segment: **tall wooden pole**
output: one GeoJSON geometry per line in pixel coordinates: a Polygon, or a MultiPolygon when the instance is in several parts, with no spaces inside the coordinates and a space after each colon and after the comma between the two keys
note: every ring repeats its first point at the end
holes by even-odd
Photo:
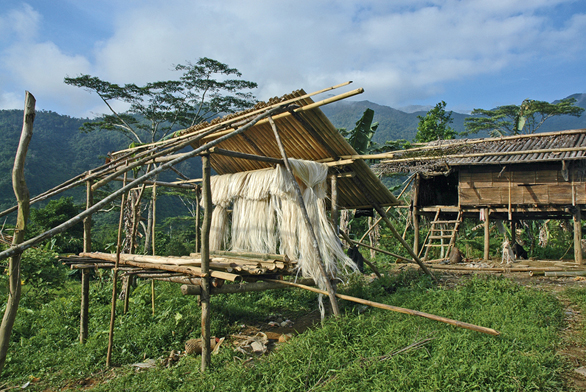
{"type": "Polygon", "coordinates": [[[573,215],[574,229],[574,250],[575,262],[580,265],[584,264],[583,260],[583,256],[581,244],[582,236],[581,213],[581,208],[580,204],[575,206],[575,211],[573,215]]]}
{"type": "Polygon", "coordinates": [[[290,166],[288,158],[277,128],[272,117],[268,116],[268,120],[272,128],[285,165],[295,190],[297,202],[301,210],[307,230],[311,237],[312,246],[317,259],[317,263],[321,274],[324,279],[326,287],[332,308],[332,311],[335,317],[339,317],[340,313],[334,288],[331,283],[330,278],[327,274],[319,248],[319,246],[302,197],[301,191],[290,166]]]}
{"type": "Polygon", "coordinates": [[[152,227],[151,232],[152,232],[151,236],[152,248],[152,256],[156,255],[156,246],[155,242],[156,236],[156,212],[157,192],[157,188],[156,184],[154,184],[152,190],[153,194],[152,199],[153,204],[152,211],[152,227]]]}
{"type": "Polygon", "coordinates": [[[337,237],[339,234],[339,222],[338,199],[338,194],[337,177],[335,174],[331,176],[331,218],[334,229],[337,237]]]}
{"type": "Polygon", "coordinates": [[[419,225],[418,202],[420,181],[420,174],[417,174],[415,180],[413,190],[413,202],[412,219],[414,231],[414,237],[413,250],[415,254],[419,254],[419,246],[420,230],[419,225]]]}
{"type": "MultiPolygon", "coordinates": [[[[29,144],[32,137],[36,101],[33,95],[27,91],[25,98],[25,105],[22,131],[13,166],[12,177],[13,188],[17,201],[18,207],[17,220],[12,243],[14,246],[20,243],[24,240],[26,225],[29,214],[30,200],[29,193],[24,176],[24,166],[29,144]]],[[[10,258],[8,268],[9,276],[8,299],[6,305],[5,311],[0,328],[0,375],[2,372],[6,358],[12,330],[17,314],[21,293],[20,267],[21,253],[14,255],[10,258]]]]}
{"type": "Polygon", "coordinates": [[[490,238],[489,227],[490,223],[489,216],[489,212],[490,212],[488,208],[484,208],[484,213],[485,217],[484,224],[484,260],[487,261],[490,259],[490,238]]]}
{"type": "MultiPolygon", "coordinates": [[[[109,339],[107,352],[106,365],[107,367],[111,367],[111,357],[113,345],[114,326],[116,309],[117,289],[118,271],[120,259],[122,236],[122,232],[124,217],[124,209],[126,193],[123,193],[121,198],[119,223],[118,227],[116,261],[112,276],[112,283],[113,287],[112,290],[111,313],[109,333],[109,339]]],[[[123,184],[125,185],[126,181],[126,172],[124,175],[124,180],[123,184]]]]}
{"type": "Polygon", "coordinates": [[[88,334],[89,307],[89,278],[90,274],[89,269],[82,269],[81,272],[82,273],[81,280],[81,300],[80,323],[80,334],[79,339],[81,344],[84,344],[87,338],[88,334]]]}
{"type": "Polygon", "coordinates": [[[201,294],[200,298],[201,304],[202,355],[201,371],[205,372],[210,363],[210,338],[211,334],[210,327],[210,284],[209,265],[210,253],[209,249],[212,212],[212,200],[210,182],[210,175],[211,171],[209,155],[205,154],[202,157],[202,176],[203,178],[202,187],[204,210],[204,219],[202,227],[201,260],[201,272],[204,275],[201,280],[201,294]]]}
{"type": "MultiPolygon", "coordinates": [[[[83,239],[84,241],[83,246],[84,252],[91,252],[91,234],[92,216],[88,215],[83,221],[83,225],[84,235],[83,239]]],[[[90,209],[93,204],[93,192],[91,187],[93,182],[87,180],[86,185],[86,209],[90,209]]],[[[89,170],[88,175],[92,174],[89,170]]]]}
{"type": "Polygon", "coordinates": [[[196,203],[195,212],[195,252],[198,253],[200,252],[200,213],[201,215],[200,206],[200,190],[201,192],[200,186],[196,185],[195,188],[196,203]]]}
{"type": "MultiPolygon", "coordinates": [[[[87,338],[88,334],[89,308],[89,283],[90,271],[87,269],[82,269],[81,274],[81,290],[80,323],[80,332],[79,339],[81,344],[84,344],[87,338]]],[[[91,252],[91,214],[83,220],[84,238],[83,248],[85,253],[91,252]]],[[[93,201],[92,181],[90,180],[86,182],[86,209],[91,208],[93,201]]],[[[87,175],[91,175],[91,171],[89,171],[87,175]]]]}

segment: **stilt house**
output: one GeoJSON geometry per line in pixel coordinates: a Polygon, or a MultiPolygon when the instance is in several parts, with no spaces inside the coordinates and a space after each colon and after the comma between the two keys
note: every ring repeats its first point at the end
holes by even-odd
{"type": "Polygon", "coordinates": [[[418,217],[425,216],[431,218],[431,232],[421,248],[421,252],[427,254],[430,248],[440,240],[449,240],[452,246],[460,222],[465,217],[479,218],[485,222],[485,259],[488,259],[488,224],[491,219],[507,221],[514,227],[519,220],[545,219],[573,219],[575,235],[575,258],[577,263],[582,263],[581,238],[581,214],[586,202],[586,128],[559,132],[493,138],[437,141],[420,148],[393,153],[387,159],[380,161],[375,170],[387,174],[403,172],[415,173],[412,209],[416,234],[414,248],[419,249],[418,217]],[[442,234],[438,234],[440,224],[449,225],[442,234]]]}

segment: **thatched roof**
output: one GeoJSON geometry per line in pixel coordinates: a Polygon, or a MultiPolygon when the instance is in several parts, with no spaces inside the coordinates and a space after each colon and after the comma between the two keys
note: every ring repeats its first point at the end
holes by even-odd
{"type": "Polygon", "coordinates": [[[586,129],[580,129],[557,132],[494,138],[443,140],[429,143],[424,147],[390,153],[373,168],[378,173],[387,175],[397,173],[413,172],[427,174],[432,174],[449,171],[451,167],[471,165],[505,165],[565,161],[585,159],[586,155],[586,129]]]}

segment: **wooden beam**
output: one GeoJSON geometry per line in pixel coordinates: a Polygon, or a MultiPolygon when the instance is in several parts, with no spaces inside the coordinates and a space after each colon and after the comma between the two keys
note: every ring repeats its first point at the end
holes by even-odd
{"type": "Polygon", "coordinates": [[[89,281],[90,273],[89,269],[82,269],[81,286],[81,300],[80,323],[80,332],[79,339],[81,344],[84,344],[88,336],[89,309],[89,281]]]}
{"type": "Polygon", "coordinates": [[[484,261],[488,261],[490,258],[490,222],[489,215],[490,211],[488,208],[484,208],[485,219],[484,224],[484,253],[483,257],[484,261]]]}
{"type": "MultiPolygon", "coordinates": [[[[106,362],[106,367],[112,367],[111,358],[113,347],[114,324],[115,320],[116,312],[118,269],[120,262],[123,223],[124,215],[124,209],[126,193],[122,193],[121,200],[119,222],[117,236],[117,241],[115,265],[112,276],[112,286],[111,313],[108,344],[106,362]]],[[[125,179],[128,173],[124,173],[124,177],[125,179]]],[[[126,185],[124,181],[122,185],[126,185]]]]}
{"type": "MultiPolygon", "coordinates": [[[[193,189],[193,186],[188,185],[184,185],[189,181],[193,181],[191,180],[186,180],[180,183],[178,182],[172,182],[152,181],[148,181],[148,180],[143,182],[143,184],[154,185],[165,187],[184,189],[193,189]]],[[[115,181],[122,182],[123,180],[122,178],[118,177],[112,180],[115,181]]],[[[129,178],[128,181],[132,181],[135,179],[133,178],[129,178]]]]}
{"type": "MultiPolygon", "coordinates": [[[[92,216],[88,215],[83,221],[83,248],[84,252],[91,252],[91,232],[92,216]]],[[[86,209],[92,208],[93,200],[93,193],[91,187],[92,184],[91,181],[86,181],[86,209]]],[[[92,172],[88,172],[89,175],[92,172]]]]}
{"type": "Polygon", "coordinates": [[[270,157],[251,154],[243,153],[235,151],[227,150],[216,147],[212,147],[209,151],[211,153],[237,158],[257,161],[266,162],[274,164],[284,164],[282,159],[270,157]]]}
{"type": "MultiPolygon", "coordinates": [[[[341,294],[335,294],[338,298],[378,308],[397,312],[412,315],[418,316],[449,324],[454,326],[476,331],[496,336],[500,334],[499,332],[493,329],[475,325],[430,314],[414,310],[394,306],[375,302],[359,298],[341,294]]],[[[285,284],[321,294],[325,294],[325,291],[319,289],[292,282],[267,279],[265,280],[269,282],[281,282],[285,284]]]]}
{"type": "Polygon", "coordinates": [[[211,334],[210,327],[210,278],[209,273],[210,251],[209,247],[210,241],[210,233],[212,214],[212,197],[210,185],[210,176],[211,168],[209,155],[202,155],[202,170],[203,178],[202,189],[204,209],[204,218],[202,228],[201,261],[201,272],[202,272],[200,301],[201,303],[201,320],[202,342],[202,354],[201,371],[204,373],[210,364],[211,358],[210,338],[211,334]]]}
{"type": "Polygon", "coordinates": [[[574,227],[574,251],[575,263],[579,265],[584,264],[583,260],[583,256],[581,243],[582,237],[581,211],[580,205],[577,205],[574,211],[573,217],[574,227]]]}
{"type": "Polygon", "coordinates": [[[420,253],[419,243],[420,237],[419,213],[418,212],[419,208],[418,204],[420,181],[420,174],[418,173],[415,178],[413,194],[412,203],[413,203],[412,218],[414,233],[414,238],[413,249],[416,255],[420,253]]]}

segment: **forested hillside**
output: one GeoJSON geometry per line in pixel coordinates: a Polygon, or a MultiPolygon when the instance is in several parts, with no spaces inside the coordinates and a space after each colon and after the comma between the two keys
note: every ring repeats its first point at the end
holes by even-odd
{"type": "MultiPolygon", "coordinates": [[[[322,107],[323,111],[333,124],[338,128],[343,128],[352,129],[365,110],[368,108],[374,110],[374,122],[378,122],[379,126],[373,140],[381,144],[388,140],[393,140],[404,139],[409,141],[413,140],[417,131],[417,127],[419,120],[416,116],[420,115],[424,116],[427,112],[420,112],[408,113],[386,106],[379,105],[368,101],[341,101],[322,107]]],[[[468,115],[457,113],[453,114],[454,122],[452,125],[455,130],[459,132],[464,131],[463,122],[468,115]]]]}
{"type": "MultiPolygon", "coordinates": [[[[52,112],[38,111],[35,118],[33,134],[26,160],[25,176],[31,196],[41,193],[85,171],[102,165],[107,153],[128,147],[130,140],[119,133],[110,131],[85,133],[80,132],[79,128],[87,119],[74,118],[52,112]]],[[[15,204],[15,200],[11,180],[11,171],[22,127],[23,117],[23,110],[1,110],[0,115],[0,136],[3,141],[0,145],[0,209],[3,210],[15,204]]],[[[180,170],[195,178],[199,176],[201,172],[200,164],[195,160],[191,160],[180,165],[180,170]]],[[[73,193],[76,200],[85,200],[84,189],[73,193]]],[[[173,172],[167,179],[177,177],[173,172]]]]}
{"type": "MultiPolygon", "coordinates": [[[[413,140],[417,131],[418,115],[424,116],[426,112],[418,112],[408,113],[367,101],[341,101],[322,107],[323,111],[337,128],[343,128],[352,129],[365,110],[369,108],[375,111],[374,122],[379,122],[379,126],[373,140],[381,144],[388,140],[404,139],[409,141],[413,140]]],[[[539,132],[549,132],[570,129],[586,128],[586,114],[578,118],[570,116],[563,116],[550,118],[539,128],[539,132]]],[[[452,127],[458,132],[464,131],[464,119],[471,115],[454,112],[452,116],[453,120],[452,127]]],[[[586,94],[574,94],[566,98],[576,98],[576,106],[586,108],[586,94]]],[[[470,135],[470,137],[486,137],[486,134],[470,135]]]]}

